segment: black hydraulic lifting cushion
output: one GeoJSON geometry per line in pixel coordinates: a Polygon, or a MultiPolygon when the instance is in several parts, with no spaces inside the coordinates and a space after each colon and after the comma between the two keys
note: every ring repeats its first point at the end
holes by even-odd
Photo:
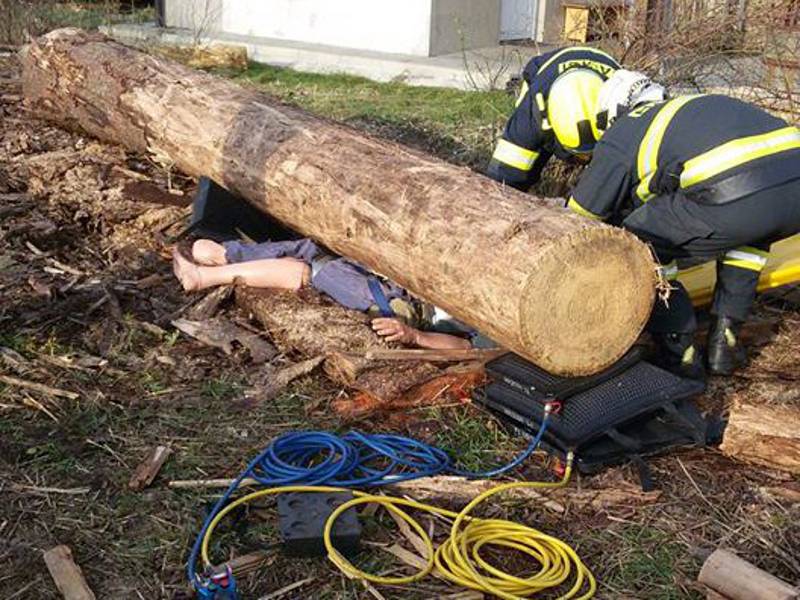
{"type": "Polygon", "coordinates": [[[242,198],[230,192],[207,177],[202,177],[199,181],[197,192],[194,199],[191,229],[201,235],[219,241],[223,241],[239,238],[243,234],[255,242],[275,240],[297,239],[297,235],[264,213],[257,209],[242,198]]]}
{"type": "MultiPolygon", "coordinates": [[[[674,402],[694,397],[703,391],[704,387],[700,382],[680,378],[646,362],[639,362],[634,366],[596,386],[564,400],[557,398],[560,402],[560,411],[551,417],[548,430],[569,446],[576,445],[606,430],[659,407],[666,402],[674,402]]],[[[490,384],[487,389],[487,397],[501,399],[507,408],[530,420],[540,423],[544,414],[545,404],[551,399],[548,395],[533,391],[526,393],[504,381],[490,384]]]]}
{"type": "Polygon", "coordinates": [[[505,355],[488,364],[486,369],[493,381],[476,395],[476,400],[506,421],[532,435],[540,429],[547,403],[556,402],[557,411],[551,414],[542,444],[563,456],[568,451],[576,452],[579,468],[586,473],[603,466],[622,462],[634,456],[643,456],[679,446],[705,444],[706,424],[690,399],[703,392],[704,383],[683,379],[640,359],[638,353],[628,355],[610,370],[588,378],[561,378],[545,372],[515,355],[505,355]]]}

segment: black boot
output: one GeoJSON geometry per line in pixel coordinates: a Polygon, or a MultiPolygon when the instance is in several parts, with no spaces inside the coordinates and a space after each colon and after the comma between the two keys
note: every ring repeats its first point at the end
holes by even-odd
{"type": "Polygon", "coordinates": [[[685,334],[675,333],[652,334],[659,351],[654,362],[659,366],[681,377],[703,381],[706,377],[701,354],[694,343],[694,335],[690,333],[685,334]]]}
{"type": "Polygon", "coordinates": [[[746,351],[739,339],[739,331],[742,323],[729,317],[719,316],[713,324],[709,332],[707,347],[708,367],[711,373],[717,375],[730,375],[736,370],[746,365],[747,361],[746,351]]]}

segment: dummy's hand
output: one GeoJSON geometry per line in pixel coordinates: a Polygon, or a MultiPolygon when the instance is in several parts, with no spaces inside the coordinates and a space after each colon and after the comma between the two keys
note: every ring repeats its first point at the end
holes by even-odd
{"type": "Polygon", "coordinates": [[[372,320],[372,328],[379,336],[383,337],[389,342],[397,341],[406,345],[417,345],[418,330],[395,318],[377,318],[372,320]]]}

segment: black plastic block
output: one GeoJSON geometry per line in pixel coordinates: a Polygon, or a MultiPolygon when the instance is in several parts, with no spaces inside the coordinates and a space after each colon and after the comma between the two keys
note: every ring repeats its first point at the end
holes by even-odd
{"type": "MultiPolygon", "coordinates": [[[[279,528],[283,539],[285,553],[289,556],[298,557],[314,557],[326,555],[323,537],[325,523],[336,508],[354,497],[348,492],[316,493],[298,493],[281,494],[278,499],[279,528]]],[[[344,556],[351,556],[359,552],[361,528],[355,508],[350,508],[338,517],[334,525],[331,538],[334,547],[344,556]]]]}

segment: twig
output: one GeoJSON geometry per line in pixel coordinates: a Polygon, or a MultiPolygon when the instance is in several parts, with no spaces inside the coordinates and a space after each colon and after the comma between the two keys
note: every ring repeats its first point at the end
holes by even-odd
{"type": "Polygon", "coordinates": [[[88,487],[74,488],[62,488],[48,487],[32,486],[14,483],[12,483],[11,488],[15,491],[23,492],[22,491],[43,495],[50,494],[73,495],[83,495],[88,493],[92,490],[88,487]]]}
{"type": "Polygon", "coordinates": [[[33,398],[26,394],[25,394],[22,401],[24,405],[35,409],[40,411],[44,413],[55,422],[59,424],[59,419],[43,405],[39,402],[33,398]]]}
{"type": "Polygon", "coordinates": [[[314,581],[315,577],[310,577],[284,587],[276,591],[261,597],[259,600],[272,600],[280,597],[292,591],[308,584],[314,581]]]}
{"type": "Polygon", "coordinates": [[[26,381],[18,378],[5,375],[0,375],[0,382],[10,386],[25,388],[41,393],[52,396],[61,397],[72,400],[77,400],[80,396],[76,393],[34,382],[26,381]]]}

